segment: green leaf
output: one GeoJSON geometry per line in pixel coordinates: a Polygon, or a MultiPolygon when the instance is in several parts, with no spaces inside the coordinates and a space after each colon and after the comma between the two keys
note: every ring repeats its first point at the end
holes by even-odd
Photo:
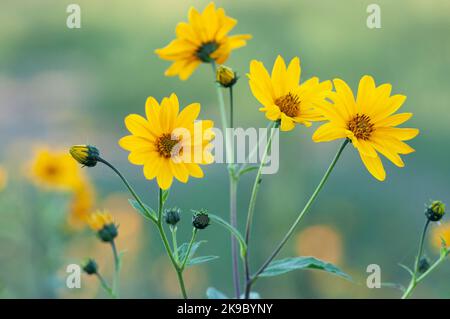
{"type": "Polygon", "coordinates": [[[401,264],[397,264],[402,268],[404,269],[412,276],[414,276],[413,272],[410,268],[405,265],[401,264]]]}
{"type": "Polygon", "coordinates": [[[322,270],[336,275],[348,280],[352,280],[350,276],[343,272],[337,267],[330,263],[325,262],[314,257],[295,257],[291,258],[287,258],[274,261],[269,264],[269,265],[259,276],[263,277],[267,277],[280,275],[294,270],[303,269],[313,269],[322,270]]]}
{"type": "MultiPolygon", "coordinates": [[[[179,260],[182,261],[185,259],[187,251],[189,247],[189,243],[184,243],[178,247],[178,252],[179,260]]],[[[207,242],[204,240],[202,241],[194,242],[192,245],[190,253],[186,263],[187,265],[201,244],[207,242]]]]}
{"type": "Polygon", "coordinates": [[[187,263],[187,266],[191,266],[199,264],[208,262],[212,260],[218,259],[220,257],[216,256],[200,256],[202,257],[198,257],[190,259],[187,263]]]}
{"type": "MultiPolygon", "coordinates": [[[[250,292],[249,297],[249,299],[261,299],[261,297],[259,293],[255,292],[250,292]]],[[[245,295],[243,293],[241,296],[241,299],[245,299],[245,295]]]]}
{"type": "Polygon", "coordinates": [[[211,287],[209,287],[206,292],[207,298],[210,299],[229,299],[229,297],[215,288],[211,287]]]}
{"type": "Polygon", "coordinates": [[[239,177],[244,175],[245,174],[258,169],[260,167],[256,166],[252,166],[245,168],[237,173],[239,177]]]}
{"type": "Polygon", "coordinates": [[[163,205],[167,200],[169,195],[169,189],[167,190],[163,190],[162,193],[162,201],[163,205]]]}
{"type": "Polygon", "coordinates": [[[238,241],[240,246],[240,249],[241,257],[244,258],[247,252],[247,246],[243,237],[239,231],[227,222],[221,218],[215,215],[211,214],[209,214],[210,219],[224,227],[232,233],[238,241]]]}
{"type": "Polygon", "coordinates": [[[144,204],[144,206],[146,209],[145,211],[137,201],[133,199],[129,199],[129,202],[132,207],[141,215],[145,218],[154,221],[152,222],[156,222],[157,220],[156,213],[153,209],[148,206],[144,204]]]}

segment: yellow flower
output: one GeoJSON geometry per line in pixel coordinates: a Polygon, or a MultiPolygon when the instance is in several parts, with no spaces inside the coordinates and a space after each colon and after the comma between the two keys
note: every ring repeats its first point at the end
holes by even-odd
{"type": "Polygon", "coordinates": [[[99,152],[97,148],[93,146],[89,145],[75,145],[70,148],[69,152],[74,159],[78,162],[84,166],[91,167],[92,167],[96,166],[99,156],[99,152]]]}
{"type": "Polygon", "coordinates": [[[333,103],[318,107],[329,121],[317,129],[313,136],[314,142],[326,142],[341,138],[349,138],[353,145],[357,149],[364,164],[370,173],[381,182],[385,179],[386,175],[382,162],[377,152],[383,155],[399,167],[403,167],[404,163],[398,154],[409,154],[415,150],[402,141],[414,139],[418,134],[420,130],[412,128],[400,128],[394,127],[405,122],[412,117],[413,113],[402,113],[393,115],[402,105],[407,96],[402,95],[391,95],[391,84],[383,84],[376,87],[373,77],[365,75],[360,81],[356,101],[349,86],[341,79],[333,80],[336,91],[329,96],[333,103]]]}
{"type": "Polygon", "coordinates": [[[235,72],[230,68],[226,66],[222,65],[217,68],[216,73],[216,80],[222,87],[227,88],[232,87],[237,81],[237,77],[235,72]]]}
{"type": "Polygon", "coordinates": [[[67,152],[53,151],[45,148],[41,148],[37,152],[31,164],[31,179],[38,185],[54,189],[72,190],[79,185],[82,180],[82,177],[80,169],[77,163],[67,152]]]}
{"type": "Polygon", "coordinates": [[[212,1],[200,14],[195,8],[191,7],[188,14],[189,23],[182,22],[177,25],[176,30],[176,39],[169,43],[166,47],[156,50],[155,53],[164,60],[173,61],[172,65],[165,72],[166,76],[178,76],[182,80],[186,80],[202,62],[208,63],[214,61],[219,64],[223,64],[228,58],[232,50],[239,48],[246,45],[246,40],[252,38],[250,34],[229,36],[228,34],[238,22],[236,20],[225,15],[224,9],[220,8],[216,9],[215,5],[212,1]]]}
{"type": "Polygon", "coordinates": [[[8,174],[6,170],[1,165],[0,167],[0,191],[1,191],[6,187],[8,179],[8,174]]]}
{"type": "Polygon", "coordinates": [[[93,213],[89,216],[87,221],[88,221],[89,226],[95,231],[100,231],[106,227],[112,224],[114,224],[114,220],[111,214],[107,212],[98,211],[94,213],[93,213]]]}
{"type": "Polygon", "coordinates": [[[93,208],[95,201],[95,191],[91,183],[86,181],[79,185],[74,191],[72,199],[70,205],[70,213],[68,221],[70,226],[74,228],[78,228],[86,225],[89,215],[93,208]]]}
{"type": "Polygon", "coordinates": [[[432,230],[431,243],[436,249],[440,249],[442,246],[442,242],[441,237],[445,242],[447,247],[450,247],[450,222],[447,222],[433,228],[432,230]]]}
{"type": "Polygon", "coordinates": [[[265,112],[266,118],[272,121],[281,120],[281,131],[287,131],[291,130],[295,127],[295,123],[299,123],[309,127],[312,121],[316,121],[323,120],[323,116],[314,108],[318,105],[322,104],[331,90],[331,81],[325,81],[320,83],[318,78],[314,77],[299,85],[301,73],[300,62],[298,57],[293,58],[287,68],[285,62],[281,56],[278,56],[272,70],[271,77],[268,73],[262,62],[254,60],[250,63],[249,84],[252,92],[255,97],[263,106],[260,111],[265,112]]]}
{"type": "Polygon", "coordinates": [[[185,184],[190,176],[198,178],[203,178],[203,172],[198,164],[209,164],[214,160],[209,150],[211,146],[209,142],[213,139],[212,128],[214,123],[208,120],[204,121],[195,121],[200,111],[200,104],[194,103],[187,106],[180,112],[178,98],[173,93],[170,98],[164,97],[160,105],[152,96],[146,100],[146,118],[136,114],[128,115],[125,119],[125,124],[132,135],[126,136],[119,141],[119,145],[130,152],[128,159],[132,164],[144,166],[143,171],[146,178],[150,180],[156,177],[159,188],[168,189],[171,185],[174,177],[185,184]]]}

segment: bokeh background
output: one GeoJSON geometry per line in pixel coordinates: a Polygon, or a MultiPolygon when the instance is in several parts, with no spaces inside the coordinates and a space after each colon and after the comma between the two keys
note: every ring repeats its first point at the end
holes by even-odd
{"type": "MultiPolygon", "coordinates": [[[[140,167],[132,166],[127,160],[127,154],[116,142],[127,133],[122,120],[129,113],[143,113],[146,97],[151,95],[159,99],[176,91],[183,106],[195,101],[202,104],[202,117],[220,121],[210,67],[202,65],[186,83],[163,75],[168,63],[157,58],[153,51],[173,39],[175,24],[186,20],[189,7],[205,8],[207,1],[156,0],[146,1],[74,1],[81,6],[82,29],[68,29],[66,8],[72,1],[22,1],[2,0],[0,7],[0,160],[3,189],[0,193],[0,293],[3,298],[76,298],[106,297],[95,279],[82,275],[82,289],[69,289],[64,286],[66,264],[77,263],[89,256],[96,258],[105,277],[112,278],[112,257],[109,247],[99,242],[90,230],[70,222],[71,205],[74,195],[69,192],[42,188],[30,178],[29,168],[38,147],[66,151],[71,144],[90,143],[98,146],[105,157],[122,169],[150,205],[155,205],[157,189],[154,181],[145,181],[140,167]]],[[[215,1],[239,22],[233,33],[250,33],[254,36],[247,46],[234,52],[228,62],[242,77],[236,87],[236,123],[242,127],[265,127],[267,123],[250,91],[245,76],[251,59],[259,59],[270,67],[278,53],[289,59],[297,55],[301,58],[303,80],[315,75],[322,79],[343,78],[355,89],[361,75],[372,74],[378,83],[391,82],[395,92],[409,96],[403,110],[415,113],[409,125],[420,128],[421,134],[410,143],[418,151],[405,157],[406,167],[401,170],[384,160],[388,178],[382,183],[373,179],[363,166],[353,147],[347,149],[320,197],[280,256],[313,255],[335,263],[354,278],[354,284],[319,271],[300,271],[261,280],[254,287],[264,298],[398,298],[401,292],[391,288],[369,289],[365,286],[367,264],[381,265],[383,282],[407,283],[410,277],[397,263],[412,265],[424,219],[424,204],[431,199],[450,200],[449,136],[450,66],[450,3],[445,0],[423,0],[375,1],[381,8],[382,29],[368,29],[366,8],[372,1],[349,0],[345,1],[267,1],[247,0],[243,1],[215,1]]],[[[280,144],[281,160],[279,174],[264,177],[256,209],[256,221],[251,247],[253,269],[259,266],[280,239],[313,190],[338,147],[338,143],[314,144],[311,140],[313,129],[300,128],[282,134],[280,144]]],[[[104,166],[83,170],[95,191],[95,201],[87,206],[110,210],[120,225],[118,248],[125,251],[121,295],[127,298],[160,298],[179,297],[177,282],[155,230],[128,205],[129,196],[118,179],[104,166]]],[[[168,205],[176,205],[185,211],[179,233],[187,242],[190,231],[190,208],[203,208],[227,218],[228,182],[224,164],[215,164],[205,168],[205,179],[191,181],[188,186],[175,182],[168,205]]],[[[207,287],[215,287],[231,296],[232,291],[230,263],[229,233],[211,226],[199,235],[208,241],[198,253],[219,255],[221,259],[190,269],[187,274],[187,285],[192,297],[204,298],[207,287]]],[[[429,277],[416,291],[415,296],[425,298],[450,298],[450,262],[429,277]]],[[[239,188],[239,220],[243,225],[253,176],[246,175],[239,188]]],[[[436,259],[437,251],[428,240],[425,254],[436,259]]]]}

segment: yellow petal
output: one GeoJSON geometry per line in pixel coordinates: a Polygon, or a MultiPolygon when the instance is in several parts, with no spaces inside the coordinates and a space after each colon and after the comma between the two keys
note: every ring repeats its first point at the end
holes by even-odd
{"type": "Polygon", "coordinates": [[[165,190],[169,189],[173,181],[173,177],[169,164],[168,160],[163,160],[159,171],[157,175],[157,182],[160,188],[164,190],[165,190]]]}
{"type": "Polygon", "coordinates": [[[155,178],[160,170],[164,159],[159,156],[156,156],[148,158],[144,165],[143,172],[146,179],[150,180],[155,178]]]}
{"type": "Polygon", "coordinates": [[[370,76],[366,75],[361,78],[361,79],[359,83],[357,96],[357,100],[356,100],[358,108],[358,112],[363,113],[366,111],[366,107],[371,104],[372,98],[375,88],[375,84],[374,79],[370,76]]]}
{"type": "Polygon", "coordinates": [[[293,129],[294,129],[295,125],[293,119],[287,116],[283,113],[281,113],[281,125],[280,127],[281,131],[289,131],[293,129]]]}
{"type": "Polygon", "coordinates": [[[386,157],[387,158],[397,166],[400,167],[404,167],[404,163],[400,156],[395,152],[393,151],[381,140],[373,139],[372,137],[372,144],[376,150],[386,157]]]}
{"type": "Polygon", "coordinates": [[[271,80],[269,75],[263,64],[260,61],[252,60],[250,64],[250,71],[249,76],[250,80],[249,82],[251,90],[254,96],[259,102],[265,106],[271,105],[274,100],[274,93],[271,80]]]}
{"type": "MultiPolygon", "coordinates": [[[[357,108],[354,96],[352,91],[346,82],[340,79],[337,78],[333,80],[333,81],[336,91],[336,98],[340,100],[339,101],[342,105],[344,110],[347,111],[343,114],[346,114],[346,119],[350,118],[356,114],[357,112],[357,108]]],[[[335,101],[336,104],[338,101],[335,101]]]]}
{"type": "Polygon", "coordinates": [[[346,137],[346,134],[344,129],[337,127],[331,123],[327,123],[322,125],[321,125],[315,132],[312,137],[313,141],[316,142],[328,142],[337,139],[346,137]]]}
{"type": "Polygon", "coordinates": [[[379,156],[373,157],[371,157],[367,156],[360,152],[360,155],[361,159],[368,170],[374,177],[380,181],[384,181],[386,177],[386,174],[383,165],[379,156]]]}
{"type": "Polygon", "coordinates": [[[387,127],[383,127],[381,128],[377,128],[377,132],[381,134],[384,134],[395,138],[402,141],[410,140],[414,138],[419,134],[419,130],[414,128],[405,128],[387,127]]]}
{"type": "Polygon", "coordinates": [[[358,150],[361,153],[369,157],[378,157],[378,156],[372,145],[369,141],[358,139],[356,144],[356,142],[353,143],[353,144],[358,150]]]}
{"type": "Polygon", "coordinates": [[[384,119],[381,120],[375,123],[375,126],[380,127],[391,127],[396,126],[402,124],[411,118],[413,114],[411,113],[398,113],[400,114],[393,115],[384,119]]]}
{"type": "Polygon", "coordinates": [[[152,130],[148,122],[146,119],[139,115],[135,114],[129,114],[125,119],[125,124],[128,130],[134,135],[144,137],[151,138],[156,136],[154,132],[152,132],[152,130]]]}
{"type": "Polygon", "coordinates": [[[175,127],[187,127],[193,124],[196,119],[200,113],[201,107],[199,103],[192,103],[184,108],[179,114],[177,118],[175,123],[175,127]]]}
{"type": "Polygon", "coordinates": [[[186,167],[188,170],[190,175],[196,178],[203,178],[204,174],[202,170],[198,164],[192,163],[185,163],[186,167]]]}
{"type": "Polygon", "coordinates": [[[180,181],[184,183],[188,182],[189,172],[184,163],[175,163],[171,160],[169,161],[172,174],[180,181]]]}
{"type": "Polygon", "coordinates": [[[387,99],[386,105],[378,110],[378,111],[371,116],[373,122],[376,122],[385,118],[394,113],[402,106],[406,99],[406,96],[402,95],[393,95],[387,99]]]}
{"type": "Polygon", "coordinates": [[[272,78],[272,84],[274,91],[274,93],[276,97],[280,97],[288,93],[286,89],[285,81],[286,77],[286,66],[283,58],[279,55],[278,55],[275,61],[275,63],[273,67],[271,76],[272,78]]]}
{"type": "Polygon", "coordinates": [[[294,90],[299,85],[301,74],[300,61],[298,57],[296,57],[291,60],[287,69],[286,77],[285,81],[286,85],[286,90],[289,91],[294,90]]]}

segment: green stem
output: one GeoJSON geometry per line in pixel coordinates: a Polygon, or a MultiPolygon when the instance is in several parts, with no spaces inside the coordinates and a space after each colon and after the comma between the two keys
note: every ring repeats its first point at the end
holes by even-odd
{"type": "MultiPolygon", "coordinates": [[[[245,241],[248,250],[250,237],[251,229],[256,202],[257,195],[260,187],[261,180],[262,170],[265,164],[275,130],[279,126],[278,122],[273,122],[271,127],[271,131],[257,172],[254,183],[252,191],[248,209],[246,226],[245,237],[245,241]]],[[[245,257],[244,268],[245,273],[246,281],[250,280],[249,254],[247,249],[247,253],[245,257]]]]}
{"type": "Polygon", "coordinates": [[[119,291],[120,283],[119,285],[120,278],[120,274],[121,262],[118,253],[115,243],[114,239],[112,242],[111,240],[111,245],[114,257],[114,274],[113,285],[112,289],[113,293],[116,297],[117,298],[119,298],[119,291]]]}
{"type": "Polygon", "coordinates": [[[177,227],[175,226],[170,226],[170,230],[172,234],[172,241],[174,257],[177,262],[177,265],[179,262],[178,248],[177,241],[177,237],[176,233],[177,231],[177,227]]]}
{"type": "MultiPolygon", "coordinates": [[[[241,172],[246,168],[249,163],[249,162],[254,156],[258,149],[258,142],[257,144],[253,146],[252,150],[250,151],[248,156],[246,158],[245,162],[241,164],[235,175],[239,177],[241,172]]],[[[266,130],[268,130],[273,126],[273,122],[269,122],[266,128],[266,130]]]]}
{"type": "Polygon", "coordinates": [[[104,164],[113,170],[121,179],[127,188],[135,199],[139,204],[144,211],[148,213],[147,215],[151,217],[152,221],[156,223],[156,221],[152,216],[151,212],[148,210],[146,206],[142,201],[133,188],[127,180],[118,169],[113,166],[112,164],[100,157],[97,157],[97,161],[102,163],[104,164]]]}
{"type": "MultiPolygon", "coordinates": [[[[217,82],[216,86],[216,90],[219,104],[219,108],[223,133],[225,141],[225,153],[228,170],[230,187],[230,223],[233,227],[237,228],[237,222],[236,191],[238,182],[238,178],[235,173],[234,156],[234,150],[231,141],[231,137],[227,133],[227,129],[228,127],[223,94],[221,86],[217,82]]],[[[238,252],[237,254],[238,248],[237,243],[234,237],[232,235],[231,240],[232,268],[233,270],[233,280],[236,298],[240,298],[240,292],[239,269],[238,265],[239,261],[238,252]]],[[[230,86],[230,116],[231,128],[233,128],[233,109],[234,105],[233,100],[233,92],[230,86]]],[[[211,63],[214,77],[215,78],[217,69],[214,59],[211,63]]]]}
{"type": "Polygon", "coordinates": [[[318,185],[310,198],[300,213],[297,218],[276,248],[254,275],[247,281],[245,293],[245,297],[248,298],[250,294],[251,288],[254,283],[257,279],[260,274],[262,273],[278,254],[286,243],[303,217],[312,205],[325,184],[327,180],[335,166],[343,151],[350,140],[346,139],[341,146],[335,156],[327,170],[318,185]]]}
{"type": "Polygon", "coordinates": [[[95,274],[99,281],[102,287],[112,298],[116,298],[113,291],[109,286],[106,281],[103,277],[98,271],[96,274],[95,274]]]}
{"type": "Polygon", "coordinates": [[[183,271],[184,271],[185,268],[192,248],[193,244],[195,241],[198,230],[197,228],[193,228],[191,239],[187,250],[181,265],[180,270],[183,271]]]}
{"type": "Polygon", "coordinates": [[[163,193],[162,189],[159,189],[159,195],[158,216],[157,227],[165,249],[168,255],[177,274],[177,278],[179,282],[180,288],[184,299],[188,299],[187,295],[182,274],[182,271],[179,266],[173,254],[162,223],[163,219],[162,217],[163,207],[163,193]]]}
{"type": "MultiPolygon", "coordinates": [[[[427,231],[430,221],[428,218],[424,226],[419,244],[419,248],[418,253],[415,260],[414,271],[409,285],[402,297],[402,299],[406,299],[410,296],[417,285],[419,281],[417,276],[420,274],[418,273],[420,260],[423,252],[423,248],[426,235],[427,231]]],[[[431,268],[421,276],[418,277],[424,279],[423,275],[428,274],[430,270],[431,269],[436,267],[430,267],[431,268]]],[[[433,265],[434,266],[435,266],[437,262],[433,265]]]]}

